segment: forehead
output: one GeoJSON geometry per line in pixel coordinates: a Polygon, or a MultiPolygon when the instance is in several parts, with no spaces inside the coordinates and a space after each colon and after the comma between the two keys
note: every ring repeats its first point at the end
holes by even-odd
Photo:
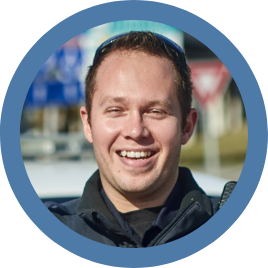
{"type": "Polygon", "coordinates": [[[97,72],[95,83],[95,91],[93,99],[93,104],[95,101],[95,94],[99,98],[104,98],[108,95],[118,97],[123,97],[132,101],[139,100],[140,102],[142,98],[157,99],[165,99],[172,98],[176,95],[175,82],[176,73],[172,63],[169,59],[157,56],[153,56],[143,52],[131,51],[116,51],[108,55],[101,64],[97,72]]]}
{"type": "Polygon", "coordinates": [[[148,71],[143,75],[149,75],[153,72],[156,72],[162,76],[166,76],[171,74],[175,75],[175,70],[172,63],[169,59],[163,57],[152,55],[148,55],[150,54],[140,51],[126,51],[115,51],[110,54],[105,58],[101,64],[97,73],[97,78],[100,77],[100,78],[108,72],[111,72],[115,74],[123,71],[128,72],[133,72],[136,68],[136,71],[140,70],[144,70],[148,71]]]}

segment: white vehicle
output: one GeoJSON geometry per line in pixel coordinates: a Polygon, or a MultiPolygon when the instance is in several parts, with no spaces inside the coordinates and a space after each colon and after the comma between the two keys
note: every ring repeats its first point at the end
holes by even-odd
{"type": "MultiPolygon", "coordinates": [[[[89,178],[98,168],[96,161],[92,159],[93,160],[67,161],[24,161],[25,167],[29,178],[36,192],[41,199],[72,198],[81,196],[86,182],[89,178]]],[[[192,170],[193,176],[200,187],[210,196],[220,196],[227,181],[228,180],[222,178],[195,171],[192,170]]]]}

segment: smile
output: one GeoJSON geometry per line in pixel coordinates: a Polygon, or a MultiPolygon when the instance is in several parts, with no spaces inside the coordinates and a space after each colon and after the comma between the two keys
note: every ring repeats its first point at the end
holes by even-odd
{"type": "Polygon", "coordinates": [[[144,149],[144,151],[140,150],[141,151],[135,150],[120,150],[116,151],[116,155],[118,155],[118,158],[123,165],[133,168],[137,169],[138,168],[143,168],[147,169],[151,167],[151,169],[154,165],[156,161],[158,153],[158,151],[148,150],[147,148],[146,152],[144,149]]]}
{"type": "Polygon", "coordinates": [[[152,151],[134,151],[136,152],[132,151],[120,151],[118,152],[119,156],[126,158],[129,158],[134,160],[135,159],[147,159],[154,155],[156,153],[152,151]]]}

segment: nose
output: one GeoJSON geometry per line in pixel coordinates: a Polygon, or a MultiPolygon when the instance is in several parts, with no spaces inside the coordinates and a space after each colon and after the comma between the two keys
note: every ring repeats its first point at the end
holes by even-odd
{"type": "Polygon", "coordinates": [[[129,114],[129,115],[126,119],[124,126],[123,132],[122,133],[125,138],[129,139],[138,140],[144,138],[148,138],[150,134],[150,133],[145,123],[142,115],[140,112],[136,111],[129,114]]]}

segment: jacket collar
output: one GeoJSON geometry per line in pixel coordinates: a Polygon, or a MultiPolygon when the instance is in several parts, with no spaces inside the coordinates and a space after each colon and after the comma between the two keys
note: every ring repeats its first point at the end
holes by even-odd
{"type": "Polygon", "coordinates": [[[77,207],[77,214],[81,215],[84,211],[86,213],[88,218],[89,217],[92,221],[92,212],[96,212],[100,213],[104,215],[112,222],[118,227],[120,227],[120,226],[110,211],[107,207],[101,195],[102,184],[101,182],[99,170],[97,170],[90,178],[85,185],[83,193],[79,203],[77,207]]]}
{"type": "MultiPolygon", "coordinates": [[[[88,217],[92,219],[92,212],[98,212],[104,215],[113,223],[120,228],[119,224],[113,215],[107,207],[102,197],[101,192],[102,186],[100,178],[99,170],[97,170],[86,183],[83,194],[77,207],[77,214],[81,215],[84,211],[88,217]]],[[[184,167],[179,167],[179,175],[178,179],[180,187],[180,196],[178,196],[178,201],[180,204],[179,208],[179,212],[181,211],[192,202],[197,201],[206,211],[211,216],[211,203],[208,197],[195,181],[189,169],[184,167]]]]}
{"type": "Polygon", "coordinates": [[[180,209],[184,208],[185,207],[192,201],[196,201],[205,209],[207,213],[211,216],[212,212],[211,203],[210,199],[206,194],[198,185],[194,179],[191,172],[188,168],[182,167],[180,167],[179,170],[179,179],[178,177],[181,186],[182,192],[182,199],[180,209]]]}

